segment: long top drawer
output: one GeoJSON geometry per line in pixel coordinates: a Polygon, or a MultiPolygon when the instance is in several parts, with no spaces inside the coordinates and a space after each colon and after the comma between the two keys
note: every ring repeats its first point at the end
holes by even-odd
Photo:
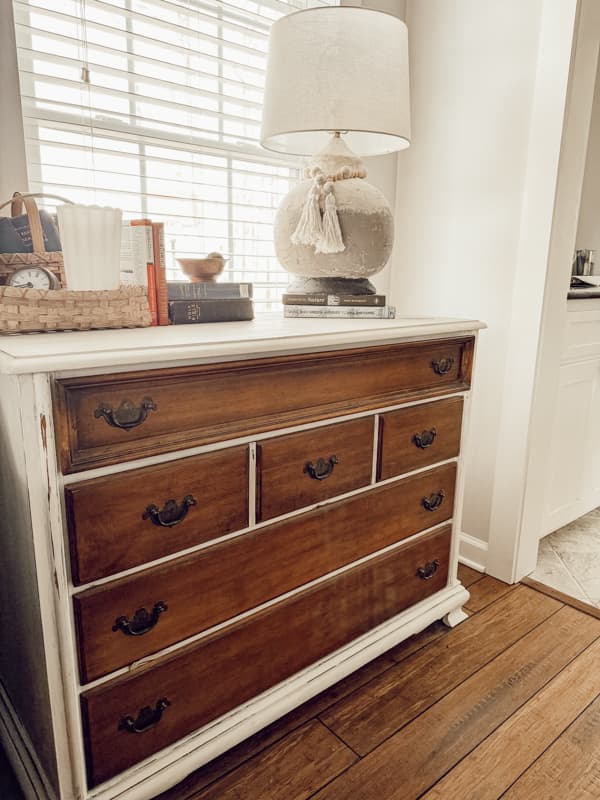
{"type": "Polygon", "coordinates": [[[399,344],[162,370],[59,380],[55,385],[55,416],[59,454],[63,472],[68,473],[170,451],[238,437],[397,403],[416,397],[427,397],[469,388],[474,337],[461,338],[399,344]]]}

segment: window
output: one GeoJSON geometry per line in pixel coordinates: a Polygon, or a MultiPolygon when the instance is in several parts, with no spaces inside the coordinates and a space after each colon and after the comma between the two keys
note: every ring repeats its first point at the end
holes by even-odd
{"type": "Polygon", "coordinates": [[[270,23],[289,11],[320,4],[335,4],[337,0],[47,0],[14,0],[14,8],[30,190],[59,193],[77,202],[121,207],[125,218],[147,217],[164,222],[168,278],[182,278],[175,259],[221,251],[227,258],[224,280],[254,282],[257,311],[266,310],[284,289],[289,278],[274,256],[272,224],[276,207],[297,177],[297,163],[263,150],[259,144],[262,92],[270,23]]]}

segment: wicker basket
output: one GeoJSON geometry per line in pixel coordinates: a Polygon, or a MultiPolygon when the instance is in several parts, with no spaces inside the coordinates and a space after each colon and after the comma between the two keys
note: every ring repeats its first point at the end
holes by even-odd
{"type": "Polygon", "coordinates": [[[23,212],[23,204],[27,213],[34,251],[30,253],[0,253],[0,283],[5,283],[7,278],[18,268],[30,266],[39,266],[48,269],[58,278],[61,286],[66,286],[62,251],[48,252],[45,249],[43,230],[38,208],[34,197],[51,197],[69,203],[66,199],[59,196],[39,193],[29,194],[22,194],[16,191],[11,199],[0,205],[0,210],[11,203],[11,217],[20,216],[23,212]]]}
{"type": "Polygon", "coordinates": [[[152,324],[146,288],[141,286],[123,287],[117,290],[102,291],[38,290],[1,286],[0,291],[0,333],[11,333],[146,327],[152,324]]]}

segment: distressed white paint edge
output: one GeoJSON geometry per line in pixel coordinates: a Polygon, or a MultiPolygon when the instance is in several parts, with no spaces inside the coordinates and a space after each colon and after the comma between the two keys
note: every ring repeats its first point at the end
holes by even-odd
{"type": "MultiPolygon", "coordinates": [[[[457,464],[457,472],[455,488],[455,505],[453,511],[452,534],[449,573],[453,578],[455,584],[459,583],[457,572],[460,552],[460,543],[459,538],[462,527],[462,520],[464,501],[466,473],[467,449],[467,444],[469,440],[471,415],[470,410],[472,401],[476,359],[478,346],[478,336],[476,332],[474,339],[472,358],[471,381],[470,392],[463,394],[463,403],[459,452],[459,458],[457,464]]],[[[452,624],[458,624],[459,620],[452,624]]],[[[452,627],[449,621],[447,624],[452,627]]]]}
{"type": "Polygon", "coordinates": [[[461,584],[445,589],[381,625],[325,658],[211,724],[121,775],[118,780],[111,781],[89,792],[88,798],[97,800],[148,800],[182,780],[191,772],[242,741],[407,638],[419,632],[433,622],[447,616],[456,620],[455,612],[467,602],[469,595],[461,584]]]}
{"type": "Polygon", "coordinates": [[[488,554],[488,544],[481,540],[466,533],[461,531],[458,536],[459,544],[459,562],[480,572],[485,573],[487,568],[488,554]]]}
{"type": "Polygon", "coordinates": [[[63,377],[89,375],[108,370],[113,374],[119,371],[180,366],[306,353],[333,351],[377,344],[381,345],[468,336],[486,325],[479,321],[427,317],[377,321],[335,320],[284,320],[276,316],[264,315],[264,319],[257,318],[251,323],[211,323],[194,326],[171,326],[113,331],[71,332],[0,337],[0,370],[8,374],[57,372],[63,377]],[[309,322],[311,325],[290,325],[295,322],[309,322]],[[194,329],[182,332],[179,328],[194,329]]]}
{"type": "Polygon", "coordinates": [[[34,748],[25,729],[19,720],[16,712],[0,680],[0,741],[26,800],[55,800],[56,796],[44,771],[36,756],[34,748]]]}
{"type": "Polygon", "coordinates": [[[78,666],[72,603],[70,599],[65,533],[63,525],[62,492],[58,477],[50,382],[49,375],[38,374],[33,376],[24,375],[19,378],[23,397],[28,397],[23,408],[31,408],[34,422],[29,433],[31,441],[25,443],[32,456],[32,474],[27,478],[36,496],[48,500],[32,508],[32,519],[38,569],[39,596],[46,643],[46,667],[50,689],[50,698],[59,775],[60,798],[79,798],[86,795],[86,777],[78,692],[78,666]],[[46,449],[42,443],[39,421],[43,414],[46,422],[46,449]]]}

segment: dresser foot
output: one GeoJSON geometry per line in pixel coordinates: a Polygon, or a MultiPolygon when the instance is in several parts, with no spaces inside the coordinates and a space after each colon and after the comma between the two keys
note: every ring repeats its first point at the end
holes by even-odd
{"type": "Polygon", "coordinates": [[[468,618],[468,615],[460,607],[451,611],[442,618],[443,623],[450,628],[454,627],[468,618]]]}

